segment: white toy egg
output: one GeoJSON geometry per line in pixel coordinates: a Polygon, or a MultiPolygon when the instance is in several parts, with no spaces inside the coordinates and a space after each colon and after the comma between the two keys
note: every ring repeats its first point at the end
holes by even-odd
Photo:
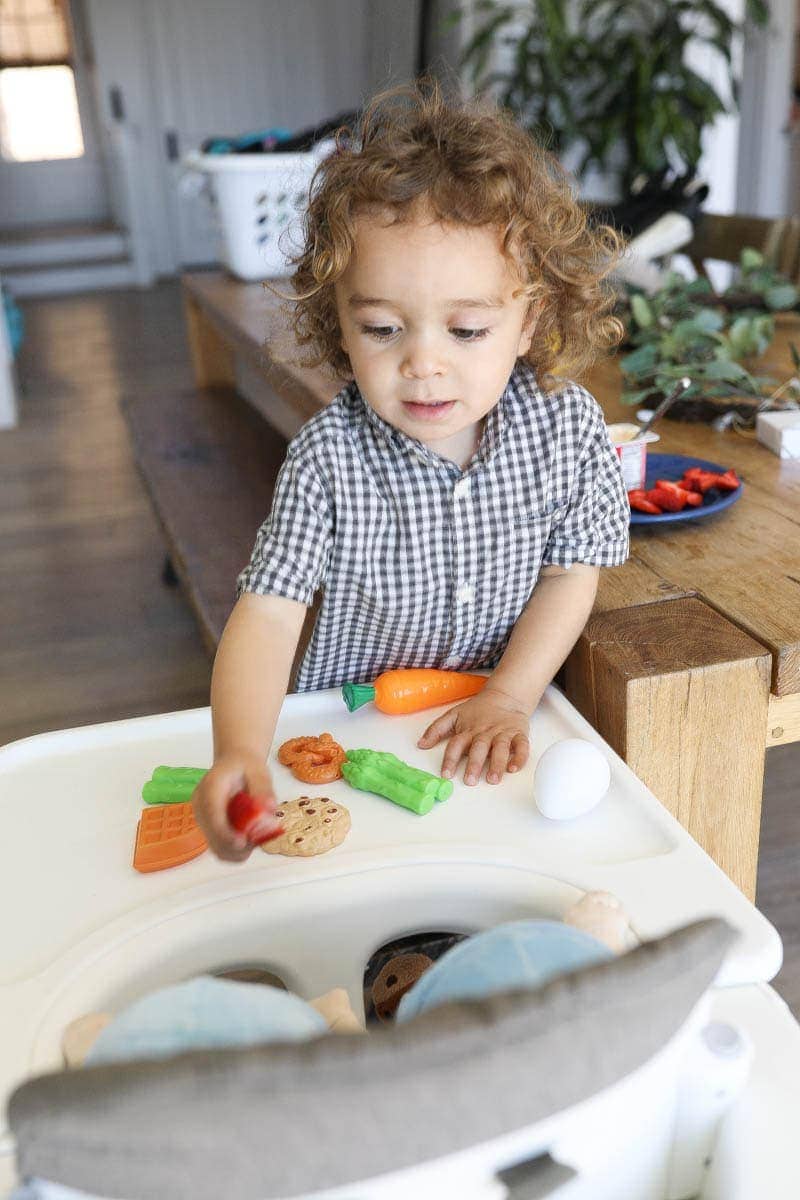
{"type": "Polygon", "coordinates": [[[571,819],[589,812],[605,795],[610,785],[611,773],[608,759],[594,744],[579,738],[570,738],[553,743],[542,755],[536,767],[534,777],[534,794],[537,807],[545,817],[555,820],[571,819]]]}

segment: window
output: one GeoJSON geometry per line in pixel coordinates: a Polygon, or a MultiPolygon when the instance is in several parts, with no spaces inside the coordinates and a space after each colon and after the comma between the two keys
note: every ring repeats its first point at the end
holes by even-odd
{"type": "Polygon", "coordinates": [[[73,67],[69,17],[66,0],[0,0],[0,153],[4,159],[21,162],[81,157],[84,151],[73,67]]]}

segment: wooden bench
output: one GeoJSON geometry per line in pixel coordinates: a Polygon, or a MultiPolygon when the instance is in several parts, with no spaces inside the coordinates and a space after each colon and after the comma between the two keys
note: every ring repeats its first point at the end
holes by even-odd
{"type": "Polygon", "coordinates": [[[233,603],[236,577],[249,558],[256,532],[269,510],[275,481],[286,450],[286,440],[266,423],[233,390],[220,388],[204,390],[189,388],[170,395],[132,397],[125,400],[124,411],[130,427],[136,460],[164,533],[170,561],[196,615],[206,648],[213,654],[233,603]]]}
{"type": "MultiPolygon", "coordinates": [[[[122,405],[131,431],[136,460],[164,534],[168,550],[167,583],[172,569],[196,616],[205,645],[213,656],[234,602],[236,577],[249,559],[258,528],[269,512],[276,478],[285,455],[287,441],[231,388],[220,387],[203,389],[189,388],[174,393],[128,397],[122,405]]],[[[311,608],[300,641],[292,673],[292,681],[311,632],[315,610],[311,608]]]]}

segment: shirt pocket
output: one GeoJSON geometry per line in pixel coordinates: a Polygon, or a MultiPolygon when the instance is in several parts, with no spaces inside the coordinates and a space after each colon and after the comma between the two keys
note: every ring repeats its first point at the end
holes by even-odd
{"type": "Polygon", "coordinates": [[[556,500],[550,499],[540,505],[534,505],[522,507],[515,513],[513,523],[515,527],[523,527],[545,523],[552,524],[558,522],[568,506],[568,500],[556,500]]]}

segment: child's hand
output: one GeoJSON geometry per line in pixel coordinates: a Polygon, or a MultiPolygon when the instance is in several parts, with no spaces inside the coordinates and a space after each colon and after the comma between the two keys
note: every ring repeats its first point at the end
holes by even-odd
{"type": "Polygon", "coordinates": [[[273,812],[277,806],[269,771],[263,761],[256,756],[228,754],[219,758],[203,778],[192,796],[194,815],[207,840],[212,851],[220,858],[227,861],[245,861],[254,847],[244,835],[235,831],[228,822],[226,809],[229,801],[237,792],[244,791],[264,802],[268,811],[273,812]]]}
{"type": "Polygon", "coordinates": [[[517,700],[487,684],[480,693],[446,712],[430,725],[417,743],[420,748],[430,748],[449,736],[440,774],[449,779],[454,773],[462,757],[467,754],[464,782],[470,785],[477,783],[488,757],[487,778],[488,783],[499,783],[505,771],[515,772],[525,765],[529,755],[529,726],[530,714],[517,700]]]}

